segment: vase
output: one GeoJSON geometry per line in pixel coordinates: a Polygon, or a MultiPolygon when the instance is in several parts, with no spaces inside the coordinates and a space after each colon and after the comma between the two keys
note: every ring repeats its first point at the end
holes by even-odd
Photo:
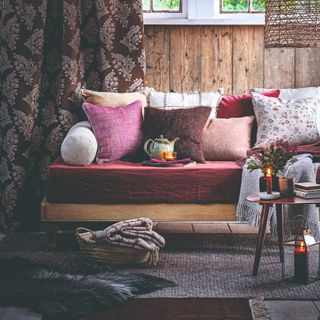
{"type": "MultiPolygon", "coordinates": [[[[279,192],[279,177],[275,175],[272,175],[272,191],[276,191],[279,192]]],[[[259,180],[259,191],[261,192],[265,192],[266,190],[266,175],[262,176],[261,176],[259,180]]]]}

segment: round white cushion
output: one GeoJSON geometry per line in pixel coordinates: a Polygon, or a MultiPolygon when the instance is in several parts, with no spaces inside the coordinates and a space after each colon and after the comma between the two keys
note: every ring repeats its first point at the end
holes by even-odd
{"type": "Polygon", "coordinates": [[[96,138],[91,129],[90,123],[87,121],[84,121],[77,123],[72,127],[70,129],[63,141],[61,147],[61,155],[65,163],[71,165],[87,165],[93,162],[95,158],[97,152],[98,146],[96,138]]]}

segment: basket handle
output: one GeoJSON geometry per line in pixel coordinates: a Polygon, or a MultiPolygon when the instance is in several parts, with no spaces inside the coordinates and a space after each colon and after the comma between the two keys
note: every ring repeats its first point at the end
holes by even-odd
{"type": "Polygon", "coordinates": [[[80,227],[76,229],[75,234],[77,238],[81,238],[81,241],[82,240],[88,243],[91,243],[92,241],[91,239],[91,241],[83,238],[84,237],[81,237],[81,233],[83,232],[87,232],[91,233],[91,234],[94,238],[94,232],[92,230],[82,227],[80,227]]]}

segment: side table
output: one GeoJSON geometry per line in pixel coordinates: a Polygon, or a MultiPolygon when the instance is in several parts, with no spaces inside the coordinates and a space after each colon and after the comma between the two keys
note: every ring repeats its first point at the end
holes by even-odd
{"type": "Polygon", "coordinates": [[[264,242],[269,210],[275,203],[276,207],[277,227],[280,260],[281,264],[283,261],[283,224],[282,205],[291,205],[314,204],[320,204],[320,198],[314,199],[305,199],[297,197],[287,198],[281,198],[273,200],[262,200],[256,195],[247,196],[247,200],[253,202],[260,204],[262,207],[261,215],[258,234],[256,246],[255,256],[253,270],[253,275],[256,276],[258,272],[259,265],[263,246],[264,242]]]}

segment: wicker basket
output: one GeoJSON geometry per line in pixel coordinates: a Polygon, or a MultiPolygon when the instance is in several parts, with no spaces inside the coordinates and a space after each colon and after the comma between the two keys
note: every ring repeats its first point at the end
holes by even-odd
{"type": "Polygon", "coordinates": [[[147,264],[149,260],[150,256],[150,251],[143,251],[132,248],[122,247],[117,246],[107,243],[98,243],[92,239],[93,231],[85,228],[76,228],[76,235],[79,245],[81,251],[84,257],[94,261],[106,264],[126,265],[129,264],[147,264]]]}

